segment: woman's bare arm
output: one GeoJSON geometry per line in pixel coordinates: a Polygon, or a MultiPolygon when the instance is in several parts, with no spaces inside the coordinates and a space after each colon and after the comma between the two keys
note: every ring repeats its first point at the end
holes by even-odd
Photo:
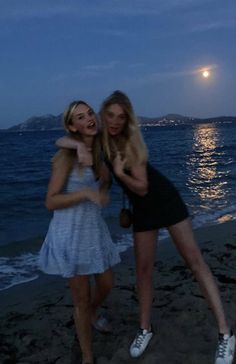
{"type": "Polygon", "coordinates": [[[98,204],[103,204],[103,196],[97,191],[92,190],[88,188],[84,188],[83,190],[79,191],[66,193],[62,192],[62,190],[70,172],[70,168],[66,164],[64,160],[61,160],[54,164],[51,177],[49,182],[47,195],[45,203],[47,208],[50,210],[65,208],[72,206],[81,202],[85,200],[90,200],[98,204]]]}
{"type": "Polygon", "coordinates": [[[77,149],[77,147],[79,142],[71,137],[67,136],[60,137],[62,138],[57,139],[55,143],[57,147],[61,148],[70,149],[77,149]]]}
{"type": "Polygon", "coordinates": [[[108,191],[111,186],[112,182],[111,174],[108,168],[104,162],[102,162],[102,164],[100,168],[100,189],[104,191],[108,191]]]}
{"type": "Polygon", "coordinates": [[[75,149],[77,152],[78,162],[85,166],[91,166],[92,164],[92,157],[91,153],[86,147],[84,143],[73,138],[68,136],[64,136],[56,140],[56,145],[60,148],[71,149],[75,149]]]}

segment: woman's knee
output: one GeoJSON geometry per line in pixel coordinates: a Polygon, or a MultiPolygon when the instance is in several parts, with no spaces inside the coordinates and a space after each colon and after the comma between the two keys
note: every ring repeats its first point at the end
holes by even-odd
{"type": "Polygon", "coordinates": [[[113,279],[112,279],[107,282],[106,283],[105,288],[107,292],[110,292],[112,290],[113,286],[113,279]]]}
{"type": "Polygon", "coordinates": [[[138,264],[136,269],[137,277],[140,280],[148,280],[152,279],[153,273],[153,264],[150,262],[143,262],[140,264],[138,264]]]}
{"type": "Polygon", "coordinates": [[[109,281],[108,283],[107,281],[102,283],[96,284],[97,286],[97,290],[99,291],[100,295],[104,296],[108,295],[111,290],[113,286],[112,282],[109,281]]]}
{"type": "Polygon", "coordinates": [[[189,268],[192,272],[193,274],[197,274],[202,272],[203,270],[207,269],[207,264],[206,264],[202,255],[198,253],[194,255],[194,254],[187,258],[187,261],[186,261],[189,268]]]}
{"type": "Polygon", "coordinates": [[[79,296],[74,303],[74,305],[75,313],[77,314],[81,312],[90,312],[91,308],[91,299],[89,295],[85,295],[87,296],[79,296]]]}
{"type": "Polygon", "coordinates": [[[79,287],[75,290],[76,289],[72,290],[72,293],[74,306],[76,310],[85,311],[90,310],[91,300],[91,296],[90,289],[83,289],[83,287],[79,287]]]}
{"type": "Polygon", "coordinates": [[[98,288],[102,294],[106,295],[112,290],[113,286],[113,281],[112,277],[110,278],[105,280],[101,283],[99,284],[98,288]]]}

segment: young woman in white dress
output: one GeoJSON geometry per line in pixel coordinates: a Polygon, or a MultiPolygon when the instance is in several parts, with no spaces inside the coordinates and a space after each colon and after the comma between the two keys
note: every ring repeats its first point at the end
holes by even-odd
{"type": "Polygon", "coordinates": [[[39,263],[42,270],[46,273],[59,275],[68,279],[74,305],[74,317],[76,330],[82,353],[82,364],[94,364],[92,349],[92,323],[95,327],[99,323],[96,311],[111,290],[113,282],[111,267],[120,261],[116,246],[112,241],[108,228],[101,214],[101,206],[107,202],[107,188],[109,184],[109,173],[101,158],[96,116],[92,108],[85,101],[76,101],[71,103],[64,113],[64,125],[66,130],[75,139],[84,143],[89,150],[90,160],[90,166],[81,166],[78,161],[76,152],[72,150],[61,150],[53,157],[53,165],[46,198],[46,208],[54,211],[47,235],[41,249],[39,263]],[[91,290],[90,279],[93,274],[95,278],[95,286],[91,290]]]}

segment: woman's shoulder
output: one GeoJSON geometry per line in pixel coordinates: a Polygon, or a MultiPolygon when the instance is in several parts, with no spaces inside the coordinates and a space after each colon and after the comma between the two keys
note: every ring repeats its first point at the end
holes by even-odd
{"type": "Polygon", "coordinates": [[[61,149],[52,157],[53,168],[65,168],[69,170],[72,169],[72,168],[76,162],[76,154],[74,150],[66,149],[61,149]]]}
{"type": "Polygon", "coordinates": [[[129,142],[126,144],[125,153],[125,158],[127,161],[127,168],[129,168],[134,165],[140,165],[145,166],[147,163],[147,156],[139,152],[138,146],[131,142],[129,142]]]}
{"type": "Polygon", "coordinates": [[[61,148],[55,153],[52,159],[52,162],[63,161],[74,159],[76,157],[76,153],[75,151],[71,149],[61,148]]]}
{"type": "Polygon", "coordinates": [[[124,148],[124,154],[126,159],[134,159],[137,154],[137,148],[131,141],[127,141],[124,148]]]}

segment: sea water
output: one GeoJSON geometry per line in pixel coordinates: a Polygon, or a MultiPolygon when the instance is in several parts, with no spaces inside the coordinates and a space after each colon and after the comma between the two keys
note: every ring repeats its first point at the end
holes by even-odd
{"type": "MultiPolygon", "coordinates": [[[[62,131],[8,132],[3,130],[0,134],[0,290],[37,278],[40,273],[37,268],[38,251],[45,235],[52,215],[45,207],[44,202],[51,169],[51,159],[56,151],[55,140],[63,135],[62,131]]],[[[156,167],[174,183],[180,192],[188,207],[191,215],[194,228],[198,227],[215,224],[234,219],[236,214],[236,126],[232,121],[223,123],[217,123],[142,128],[143,135],[149,150],[149,159],[152,165],[156,167]]],[[[133,244],[131,230],[119,229],[118,214],[122,204],[122,193],[119,187],[114,183],[111,190],[111,200],[109,204],[104,210],[104,215],[114,240],[118,245],[120,251],[124,251],[133,244]]],[[[160,238],[167,236],[167,232],[162,230],[160,238]]]]}

